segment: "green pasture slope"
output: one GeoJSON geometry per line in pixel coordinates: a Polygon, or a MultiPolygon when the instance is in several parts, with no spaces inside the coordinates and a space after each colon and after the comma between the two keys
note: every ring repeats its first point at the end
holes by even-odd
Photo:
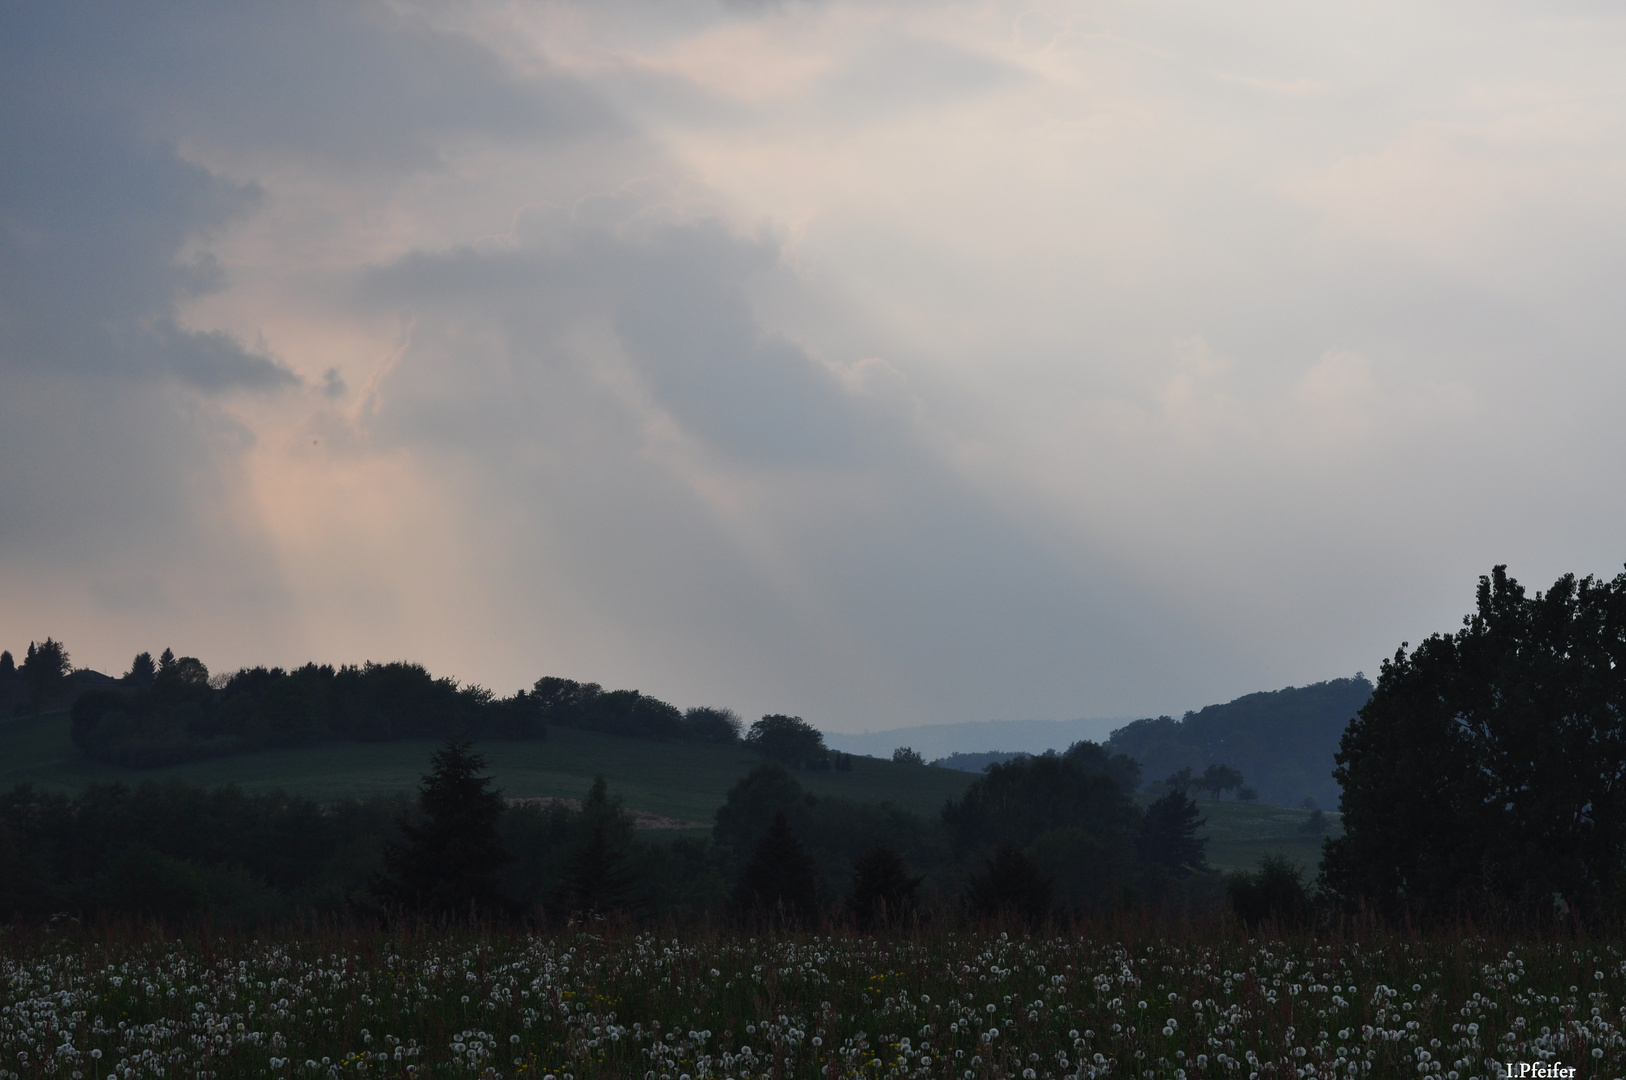
{"type": "MultiPolygon", "coordinates": [[[[235,756],[155,769],[129,769],[85,760],[70,742],[66,714],[0,721],[0,788],[28,782],[42,789],[76,791],[92,783],[176,780],[208,786],[234,784],[246,790],[282,789],[322,800],[413,792],[438,743],[431,740],[378,743],[340,743],[235,756]]],[[[497,787],[510,797],[582,797],[596,775],[603,775],[628,807],[709,828],[730,787],[762,759],[742,747],[633,739],[568,728],[553,728],[542,741],[487,741],[476,746],[486,756],[497,787]]],[[[866,802],[891,801],[917,814],[935,816],[948,798],[960,796],[976,777],[968,773],[858,757],[851,772],[796,772],[797,780],[811,792],[866,802]]]]}
{"type": "MultiPolygon", "coordinates": [[[[0,721],[0,790],[25,782],[46,790],[75,791],[93,783],[177,780],[207,786],[234,784],[246,790],[284,789],[320,800],[413,793],[437,743],[428,740],[385,743],[341,743],[236,756],[149,770],[128,769],[85,760],[70,742],[65,712],[0,721]]],[[[761,759],[742,747],[648,741],[557,727],[542,741],[489,741],[477,748],[487,756],[498,787],[508,796],[581,798],[596,775],[603,775],[628,808],[709,828],[730,787],[761,759]]],[[[1310,811],[1204,799],[1199,803],[1208,823],[1209,861],[1220,870],[1252,869],[1265,854],[1282,852],[1313,874],[1320,858],[1320,841],[1303,832],[1310,811]]],[[[859,757],[851,772],[796,772],[797,780],[811,792],[866,802],[891,801],[922,816],[935,816],[948,798],[961,796],[977,775],[950,769],[900,765],[884,760],[859,757]]],[[[1326,815],[1336,828],[1336,814],[1326,815]]]]}
{"type": "MultiPolygon", "coordinates": [[[[1293,808],[1206,799],[1198,799],[1200,812],[1207,822],[1206,832],[1209,838],[1207,853],[1210,864],[1221,870],[1252,870],[1266,855],[1277,853],[1285,855],[1305,870],[1307,879],[1312,879],[1318,869],[1321,857],[1321,839],[1305,831],[1312,811],[1293,808]]],[[[1334,812],[1323,812],[1330,836],[1339,833],[1338,815],[1334,812]]]]}

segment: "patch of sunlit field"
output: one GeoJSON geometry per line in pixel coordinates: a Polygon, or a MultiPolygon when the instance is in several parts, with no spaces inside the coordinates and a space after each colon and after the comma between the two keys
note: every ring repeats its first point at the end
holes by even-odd
{"type": "Polygon", "coordinates": [[[435,1077],[682,1080],[839,1077],[1058,1080],[1063,1077],[1228,1078],[1497,1077],[1511,1061],[1575,1067],[1577,1077],[1614,1077],[1626,1070],[1626,952],[1620,944],[1365,937],[1342,939],[1248,939],[1226,932],[1148,927],[1135,934],[925,932],[878,937],[565,932],[548,935],[328,931],[301,936],[26,935],[0,937],[0,1076],[20,1078],[435,1077]]]}

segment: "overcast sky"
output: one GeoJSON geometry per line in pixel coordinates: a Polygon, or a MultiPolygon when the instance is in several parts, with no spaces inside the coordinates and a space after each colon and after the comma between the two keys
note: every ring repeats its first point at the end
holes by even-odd
{"type": "Polygon", "coordinates": [[[507,694],[547,673],[642,690],[678,704],[796,713],[832,731],[976,720],[1148,715],[1376,668],[1403,641],[1455,626],[1493,563],[1536,588],[1569,571],[1614,576],[1626,559],[1626,11],[1610,3],[768,2],[633,0],[459,6],[250,0],[234,4],[6,5],[0,12],[0,647],[56,636],[80,665],[122,673],[134,652],[172,647],[222,672],[244,664],[407,659],[507,694]]]}

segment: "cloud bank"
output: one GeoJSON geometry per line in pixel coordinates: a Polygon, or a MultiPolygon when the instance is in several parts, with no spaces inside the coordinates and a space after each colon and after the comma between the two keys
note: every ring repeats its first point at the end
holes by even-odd
{"type": "Polygon", "coordinates": [[[1599,5],[1281,6],[839,3],[625,3],[441,8],[397,4],[179,6],[87,16],[45,7],[0,16],[0,496],[0,645],[55,635],[85,664],[117,671],[135,651],[171,645],[212,665],[403,658],[507,692],[549,672],[752,713],[789,710],[831,729],[1176,711],[1262,689],[1370,670],[1402,640],[1452,626],[1492,562],[1539,586],[1563,571],[1613,573],[1623,561],[1622,309],[1623,17],[1599,5]]]}

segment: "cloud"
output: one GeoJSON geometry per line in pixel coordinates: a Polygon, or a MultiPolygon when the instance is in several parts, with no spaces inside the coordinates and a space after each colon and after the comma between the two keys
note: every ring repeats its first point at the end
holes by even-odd
{"type": "Polygon", "coordinates": [[[366,274],[361,293],[368,305],[398,310],[408,335],[357,418],[361,441],[381,452],[411,452],[457,521],[480,521],[475,593],[507,596],[495,621],[517,632],[512,648],[552,658],[550,669],[666,687],[697,697],[718,686],[761,708],[801,708],[834,724],[867,722],[876,716],[930,718],[956,699],[965,707],[1043,715],[1115,666],[1180,681],[1172,656],[1182,631],[1157,625],[1158,605],[1103,572],[1081,579],[938,460],[917,424],[918,406],[897,368],[876,357],[835,365],[763,326],[749,298],[774,279],[795,288],[778,244],[707,219],[674,222],[633,213],[607,225],[592,213],[532,221],[521,242],[412,254],[366,274]],[[1068,670],[1060,682],[1040,670],[1068,670]]]}
{"type": "Polygon", "coordinates": [[[1626,448],[1610,408],[1620,392],[1620,180],[1626,166],[1615,17],[1602,9],[1310,8],[975,3],[416,5],[358,3],[187,5],[97,12],[13,6],[0,15],[0,453],[0,633],[67,639],[78,657],[113,667],[160,634],[209,643],[211,664],[406,657],[507,690],[548,671],[841,725],[1172,711],[1260,688],[1368,669],[1399,640],[1455,623],[1474,575],[1504,559],[1524,578],[1613,567],[1624,520],[1613,490],[1626,448]]]}

